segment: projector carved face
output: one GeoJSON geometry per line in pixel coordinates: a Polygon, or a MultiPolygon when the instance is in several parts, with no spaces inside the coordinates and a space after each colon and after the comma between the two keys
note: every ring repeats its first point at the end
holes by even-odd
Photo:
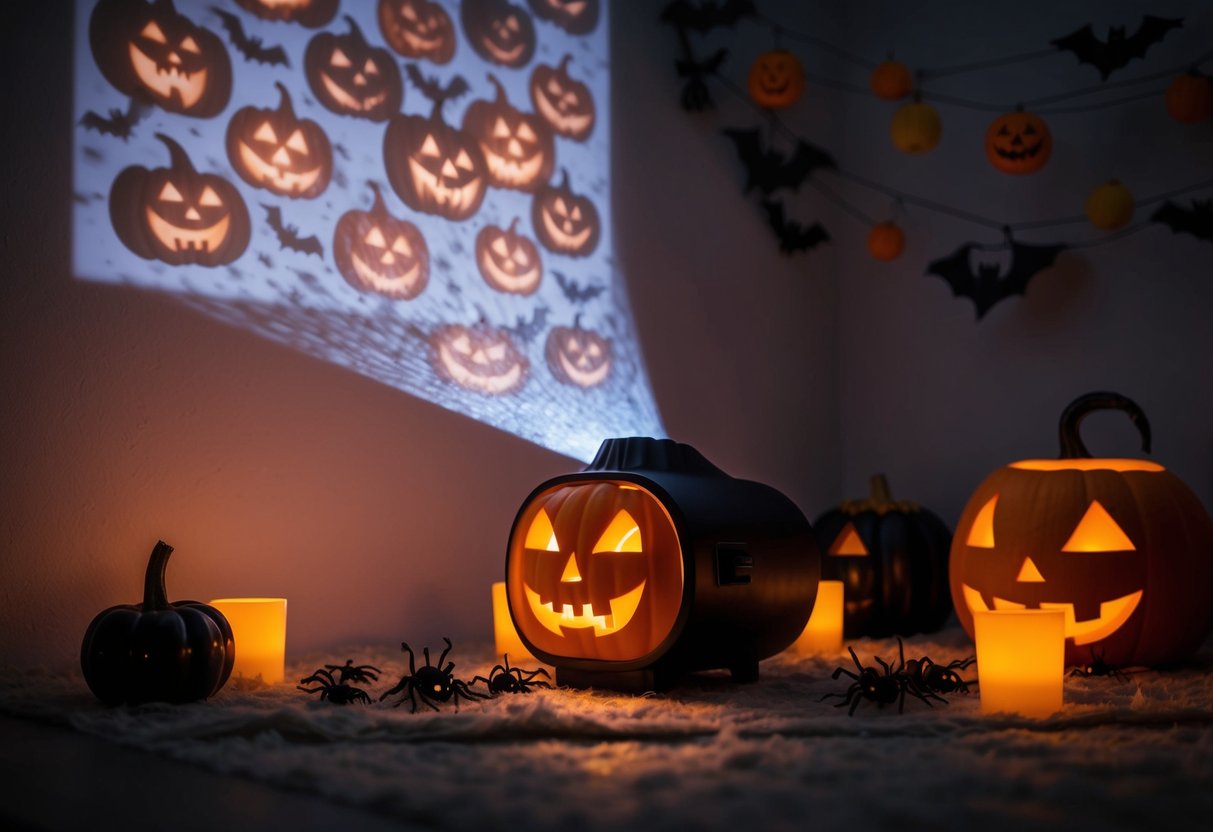
{"type": "Polygon", "coordinates": [[[590,33],[597,25],[599,14],[598,0],[529,0],[530,7],[535,15],[541,19],[551,22],[573,35],[582,35],[590,33]]]}
{"type": "Polygon", "coordinates": [[[573,327],[554,327],[549,334],[545,349],[545,354],[549,367],[555,378],[561,382],[583,388],[590,388],[602,383],[609,375],[612,365],[612,355],[611,342],[594,331],[582,329],[576,321],[573,327]]]}
{"type": "Polygon", "coordinates": [[[529,86],[530,94],[535,111],[559,134],[576,141],[584,141],[592,132],[595,121],[595,106],[588,86],[572,78],[567,71],[572,55],[565,55],[557,67],[541,64],[536,67],[532,74],[529,86]]]}
{"type": "Polygon", "coordinates": [[[682,556],[673,522],[656,497],[643,488],[624,482],[591,480],[557,486],[541,493],[522,508],[510,539],[507,566],[507,589],[511,610],[520,632],[540,650],[561,657],[621,661],[640,659],[657,649],[673,627],[682,603],[683,581],[682,556]]]}
{"type": "Polygon", "coordinates": [[[217,266],[229,263],[241,255],[247,246],[251,231],[247,209],[237,189],[219,175],[198,173],[180,145],[164,134],[155,134],[170,149],[172,167],[152,169],[132,165],[120,172],[111,188],[109,206],[112,225],[119,238],[132,252],[146,259],[155,259],[174,265],[195,264],[205,266],[217,266]]]}
{"type": "Polygon", "coordinates": [[[98,67],[109,82],[124,94],[147,98],[166,111],[193,117],[208,118],[222,111],[230,99],[232,79],[230,59],[221,39],[215,34],[177,13],[171,0],[101,0],[93,10],[89,32],[91,48],[98,67]]]}
{"type": "Polygon", "coordinates": [[[429,274],[429,258],[427,245],[419,229],[410,222],[392,216],[387,209],[378,186],[371,182],[375,197],[371,211],[350,210],[341,216],[334,231],[333,249],[335,261],[339,271],[349,284],[360,291],[376,293],[395,300],[409,300],[420,294],[427,285],[429,274]]]}
{"type": "Polygon", "coordinates": [[[276,111],[251,107],[242,108],[233,115],[228,127],[226,138],[227,153],[234,170],[249,184],[283,196],[295,198],[314,198],[324,191],[331,178],[333,164],[331,144],[322,128],[315,121],[296,118],[287,89],[279,82],[280,106],[276,111]]]}
{"type": "Polygon", "coordinates": [[[494,226],[485,226],[477,235],[475,246],[475,259],[481,275],[492,288],[509,294],[530,295],[538,289],[542,276],[542,263],[538,249],[534,242],[516,232],[517,218],[508,227],[504,229],[494,226]]]}
{"type": "Polygon", "coordinates": [[[390,121],[384,140],[385,165],[393,188],[410,208],[456,221],[466,219],[476,213],[484,198],[487,187],[487,170],[478,142],[470,135],[444,123],[436,110],[432,118],[398,115],[390,121]]]}
{"type": "Polygon", "coordinates": [[[486,61],[512,68],[518,68],[526,65],[534,54],[536,41],[534,27],[530,17],[521,7],[515,6],[504,0],[464,0],[461,4],[461,18],[466,37],[476,53],[486,61]]]}
{"type": "Polygon", "coordinates": [[[530,363],[517,349],[507,333],[481,322],[472,326],[448,325],[438,328],[431,337],[432,361],[439,375],[466,389],[489,395],[500,395],[515,392],[525,383],[530,363]]]}
{"type": "Polygon", "coordinates": [[[550,178],[555,162],[554,140],[551,131],[545,122],[537,116],[521,112],[510,105],[504,89],[491,74],[488,79],[497,89],[496,101],[477,100],[468,107],[463,122],[463,131],[477,138],[485,160],[490,184],[496,187],[530,192],[550,178]]]}
{"type": "Polygon", "coordinates": [[[326,24],[335,17],[339,0],[236,0],[237,5],[261,19],[296,23],[307,28],[317,28],[326,24]]]}
{"type": "Polygon", "coordinates": [[[600,234],[600,225],[597,210],[589,198],[574,193],[569,187],[567,170],[559,186],[543,185],[536,191],[532,204],[532,220],[537,239],[551,251],[577,257],[588,256],[596,248],[600,234]]]}
{"type": "Polygon", "coordinates": [[[400,72],[390,52],[386,49],[370,47],[352,18],[346,16],[350,31],[344,35],[322,32],[313,37],[307,47],[304,63],[305,73],[313,94],[324,107],[338,114],[383,121],[399,111],[403,96],[403,87],[400,72]]]}
{"type": "Polygon", "coordinates": [[[389,47],[402,56],[417,59],[426,59],[438,64],[446,64],[452,59],[456,46],[456,38],[452,21],[445,9],[438,3],[425,0],[379,0],[378,13],[380,28],[389,47]]]}

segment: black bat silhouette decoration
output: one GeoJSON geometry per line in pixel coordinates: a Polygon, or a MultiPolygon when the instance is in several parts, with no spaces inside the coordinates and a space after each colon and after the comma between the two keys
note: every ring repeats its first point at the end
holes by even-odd
{"type": "Polygon", "coordinates": [[[801,251],[813,249],[818,245],[831,239],[827,231],[819,222],[806,226],[795,221],[790,221],[785,218],[783,203],[771,200],[764,200],[762,204],[771,228],[775,233],[780,245],[780,251],[785,254],[792,254],[801,251]]]}
{"type": "Polygon", "coordinates": [[[275,232],[282,249],[288,249],[306,254],[314,254],[319,257],[323,258],[323,246],[316,235],[301,237],[296,226],[286,225],[283,221],[279,206],[261,204],[266,212],[267,225],[275,232]]]}
{"type": "Polygon", "coordinates": [[[415,63],[409,63],[404,66],[407,75],[411,83],[428,99],[435,104],[457,98],[469,90],[469,86],[465,78],[458,75],[454,76],[449,83],[444,86],[436,77],[426,78],[415,63]]]}
{"type": "Polygon", "coordinates": [[[715,74],[726,59],[728,54],[727,49],[719,49],[705,61],[699,61],[692,57],[676,60],[676,69],[679,77],[688,79],[683,88],[680,98],[681,107],[689,112],[699,112],[710,109],[714,109],[715,105],[705,80],[707,76],[715,74]]]}
{"type": "Polygon", "coordinates": [[[779,151],[764,145],[759,129],[728,129],[721,131],[734,143],[739,156],[746,169],[747,180],[742,193],[756,188],[765,196],[781,188],[796,190],[818,168],[837,168],[836,162],[830,154],[802,140],[798,140],[795,148],[790,156],[785,156],[779,151]]]}
{"type": "Polygon", "coordinates": [[[211,7],[211,11],[220,18],[232,44],[248,60],[264,64],[289,66],[289,60],[282,45],[266,47],[260,37],[251,37],[246,35],[241,21],[237,16],[216,7],[211,7]]]}
{"type": "Polygon", "coordinates": [[[1052,265],[1059,254],[1067,248],[1066,244],[1032,245],[1017,243],[1008,236],[1006,246],[1012,252],[1005,275],[998,264],[978,264],[974,272],[970,255],[974,249],[985,248],[976,243],[966,243],[950,256],[928,263],[927,274],[942,277],[950,286],[954,296],[970,298],[974,302],[978,321],[998,302],[1013,295],[1023,295],[1031,278],[1052,265]]]}
{"type": "Polygon", "coordinates": [[[601,285],[591,285],[584,288],[577,282],[566,277],[563,273],[553,270],[553,274],[565,297],[572,303],[582,303],[593,299],[605,291],[605,287],[601,285]]]}
{"type": "Polygon", "coordinates": [[[674,0],[663,9],[660,15],[660,20],[681,29],[701,32],[705,32],[720,26],[731,26],[744,17],[756,15],[756,10],[753,0],[723,0],[723,2],[709,2],[693,3],[688,0],[674,0]]]}
{"type": "Polygon", "coordinates": [[[530,320],[522,316],[517,316],[515,325],[511,327],[502,327],[505,331],[511,334],[520,341],[529,344],[546,329],[549,310],[548,306],[539,306],[534,311],[530,320]]]}
{"type": "Polygon", "coordinates": [[[1068,35],[1049,42],[1060,50],[1073,52],[1081,63],[1089,63],[1099,70],[1104,81],[1115,71],[1127,65],[1132,59],[1144,57],[1149,47],[1161,41],[1171,29],[1183,27],[1183,18],[1169,19],[1146,15],[1134,35],[1126,37],[1124,27],[1109,27],[1107,41],[1101,41],[1094,33],[1092,26],[1088,24],[1068,35]]]}
{"type": "Polygon", "coordinates": [[[93,111],[86,112],[81,118],[80,125],[86,129],[92,129],[104,135],[113,135],[125,141],[131,136],[134,126],[146,117],[152,108],[152,104],[132,96],[125,112],[115,108],[110,110],[108,117],[104,117],[93,111]]]}
{"type": "Polygon", "coordinates": [[[1174,234],[1185,233],[1190,234],[1201,240],[1213,242],[1213,200],[1193,200],[1191,208],[1186,208],[1167,200],[1155,211],[1149,220],[1165,224],[1174,234]]]}

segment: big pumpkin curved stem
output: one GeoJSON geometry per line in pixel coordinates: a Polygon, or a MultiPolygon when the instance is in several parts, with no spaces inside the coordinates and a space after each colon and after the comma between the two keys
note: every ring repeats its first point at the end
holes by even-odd
{"type": "Polygon", "coordinates": [[[1082,420],[1091,412],[1110,409],[1124,412],[1137,429],[1142,438],[1142,450],[1149,454],[1151,449],[1151,430],[1149,422],[1142,408],[1134,401],[1119,393],[1107,391],[1096,391],[1079,396],[1067,406],[1061,416],[1059,425],[1060,459],[1085,459],[1093,457],[1082,441],[1079,431],[1082,420]]]}
{"type": "Polygon", "coordinates": [[[169,610],[172,606],[168,603],[165,579],[168,560],[174,548],[162,540],[157,542],[150,556],[145,576],[144,600],[142,607],[143,612],[153,612],[169,610]]]}

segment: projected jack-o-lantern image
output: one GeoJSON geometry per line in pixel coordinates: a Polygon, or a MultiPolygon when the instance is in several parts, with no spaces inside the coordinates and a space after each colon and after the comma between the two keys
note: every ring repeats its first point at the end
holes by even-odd
{"type": "Polygon", "coordinates": [[[536,190],[532,203],[532,220],[536,236],[545,247],[554,252],[576,257],[588,256],[597,246],[601,230],[597,209],[589,198],[575,193],[571,190],[567,171],[562,171],[561,185],[545,185],[536,190]]]}
{"type": "Polygon", "coordinates": [[[317,28],[327,24],[336,16],[339,0],[235,0],[237,5],[256,16],[265,20],[295,23],[307,28],[317,28]]]}
{"type": "Polygon", "coordinates": [[[177,12],[171,0],[101,0],[93,10],[89,25],[89,39],[96,64],[107,81],[124,94],[150,101],[166,111],[199,118],[209,118],[223,110],[230,98],[232,86],[232,69],[230,57],[220,37],[177,12]]]}
{"type": "Polygon", "coordinates": [[[426,286],[429,276],[429,252],[424,238],[416,226],[389,213],[378,185],[370,182],[375,197],[370,211],[352,210],[342,214],[335,228],[332,250],[339,273],[356,289],[379,294],[397,300],[407,300],[418,296],[426,286]]]}
{"type": "Polygon", "coordinates": [[[589,481],[554,487],[537,495],[523,508],[510,539],[507,560],[507,584],[511,609],[520,633],[541,650],[564,657],[618,661],[637,660],[653,652],[671,631],[682,603],[683,571],[681,551],[673,522],[660,501],[646,489],[628,482],[589,481]]]}
{"type": "Polygon", "coordinates": [[[138,256],[175,265],[194,264],[205,266],[225,265],[239,257],[247,247],[251,231],[247,208],[237,189],[227,179],[215,174],[198,172],[182,147],[167,135],[155,134],[169,149],[171,167],[150,169],[136,165],[125,168],[117,176],[110,191],[109,209],[112,226],[122,243],[138,256]]]}
{"type": "Polygon", "coordinates": [[[383,121],[399,111],[403,98],[403,81],[392,54],[384,48],[372,47],[366,40],[353,18],[345,16],[350,31],[343,35],[325,32],[315,35],[308,44],[304,60],[305,75],[313,93],[324,107],[338,114],[383,121]]]}
{"type": "Polygon", "coordinates": [[[488,78],[497,91],[495,101],[479,100],[472,102],[464,114],[463,132],[476,138],[483,154],[490,184],[496,187],[530,192],[549,179],[555,164],[555,145],[551,130],[543,120],[535,115],[521,112],[510,105],[503,86],[490,74],[488,78]]]}
{"type": "Polygon", "coordinates": [[[1051,133],[1045,121],[1033,113],[1018,110],[998,116],[988,127],[985,139],[985,147],[988,160],[1000,171],[1010,174],[1025,174],[1041,170],[1051,156],[1052,142],[1051,133]]]}
{"type": "Polygon", "coordinates": [[[528,0],[530,7],[537,18],[553,23],[572,35],[583,35],[592,32],[598,23],[599,13],[598,0],[528,0]]]}
{"type": "Polygon", "coordinates": [[[805,83],[805,75],[799,60],[793,53],[778,49],[762,53],[754,60],[748,75],[747,85],[749,94],[753,101],[763,107],[771,109],[787,108],[798,101],[804,91],[805,83]]]}
{"type": "Polygon", "coordinates": [[[464,220],[476,213],[484,198],[488,183],[488,173],[479,143],[475,137],[444,122],[441,115],[442,99],[435,103],[431,117],[398,114],[391,119],[384,136],[384,158],[387,174],[394,190],[410,208],[454,220],[464,220]]]}
{"type": "Polygon", "coordinates": [[[583,83],[572,78],[567,70],[572,56],[567,53],[556,67],[544,64],[537,65],[532,73],[529,85],[530,96],[535,110],[558,134],[576,141],[584,141],[592,132],[595,122],[595,105],[588,87],[583,83]]]}
{"type": "Polygon", "coordinates": [[[378,0],[378,18],[381,31],[388,46],[403,57],[428,60],[438,64],[447,64],[454,55],[456,47],[456,36],[453,23],[448,13],[439,3],[426,0],[378,0]]]}
{"type": "Polygon", "coordinates": [[[545,347],[545,357],[553,376],[563,383],[583,388],[595,387],[607,379],[612,367],[612,349],[610,340],[593,331],[581,328],[579,318],[572,327],[554,327],[549,334],[545,347]]]}
{"type": "Polygon", "coordinates": [[[951,550],[950,583],[958,617],[968,633],[973,634],[973,611],[1030,608],[1059,609],[1065,614],[1066,663],[1089,664],[1093,654],[1113,666],[1151,665],[1182,660],[1196,650],[1213,627],[1213,524],[1194,493],[1175,475],[1148,459],[1091,458],[1078,436],[1078,424],[1087,413],[1103,409],[1121,410],[1132,418],[1149,448],[1149,425],[1138,405],[1118,394],[1097,393],[1079,398],[1062,413],[1062,458],[1017,461],[991,473],[972,495],[958,523],[951,550]]]}
{"type": "Polygon", "coordinates": [[[487,225],[477,234],[475,245],[475,260],[481,275],[491,287],[501,292],[520,295],[531,295],[538,289],[543,275],[542,263],[538,248],[532,240],[516,232],[517,221],[516,217],[507,228],[487,225]]]}
{"type": "Polygon", "coordinates": [[[226,135],[226,149],[230,163],[239,176],[249,184],[283,196],[295,198],[314,198],[324,191],[332,177],[333,163],[331,145],[326,134],[317,122],[296,117],[289,94],[285,86],[279,82],[280,103],[276,110],[248,107],[236,111],[229,123],[226,135]]]}
{"type": "Polygon", "coordinates": [[[440,376],[466,389],[489,395],[500,395],[514,392],[524,385],[529,371],[529,363],[505,331],[482,322],[469,326],[456,324],[441,326],[430,335],[431,361],[440,376]]]}
{"type": "Polygon", "coordinates": [[[504,0],[463,0],[460,10],[461,20],[465,35],[473,50],[484,60],[511,68],[518,68],[526,65],[531,59],[535,51],[536,41],[534,26],[529,14],[523,9],[504,0]]]}

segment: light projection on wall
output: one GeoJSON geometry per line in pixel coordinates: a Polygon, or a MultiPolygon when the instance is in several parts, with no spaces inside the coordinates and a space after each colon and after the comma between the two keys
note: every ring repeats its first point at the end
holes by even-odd
{"type": "Polygon", "coordinates": [[[639,352],[622,280],[614,265],[610,214],[608,8],[596,0],[78,0],[76,23],[73,261],[81,278],[171,293],[194,308],[573,457],[589,460],[605,436],[664,434],[639,352]]]}

